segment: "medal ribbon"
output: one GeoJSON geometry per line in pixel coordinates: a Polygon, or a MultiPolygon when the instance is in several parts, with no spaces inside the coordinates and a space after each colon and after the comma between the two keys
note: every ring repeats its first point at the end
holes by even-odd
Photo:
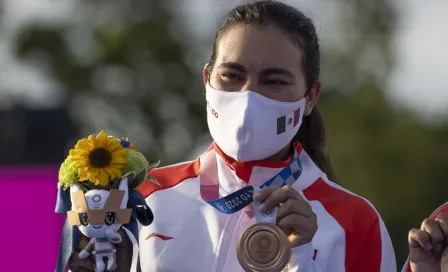
{"type": "MultiPolygon", "coordinates": [[[[270,210],[263,214],[259,209],[261,202],[257,200],[253,200],[254,216],[257,223],[270,223],[275,224],[276,222],[277,217],[278,205],[275,206],[270,210]]],[[[256,187],[254,187],[254,193],[255,193],[261,190],[260,188],[256,187]]]]}
{"type": "MultiPolygon", "coordinates": [[[[210,205],[222,213],[227,214],[232,214],[239,211],[253,202],[253,193],[265,187],[276,186],[282,187],[288,185],[292,185],[301,175],[303,167],[299,158],[298,152],[294,149],[294,155],[288,165],[281,170],[274,176],[264,183],[258,188],[251,185],[246,186],[224,197],[219,198],[219,186],[216,156],[215,150],[210,150],[205,154],[200,167],[200,191],[202,199],[210,205]]],[[[258,211],[258,207],[254,207],[257,222],[266,220],[265,222],[273,223],[270,217],[274,216],[274,222],[275,224],[276,213],[276,209],[262,216],[258,211]],[[265,219],[261,219],[261,217],[268,217],[265,219]]],[[[253,204],[257,206],[261,204],[256,201],[253,204]]]]}

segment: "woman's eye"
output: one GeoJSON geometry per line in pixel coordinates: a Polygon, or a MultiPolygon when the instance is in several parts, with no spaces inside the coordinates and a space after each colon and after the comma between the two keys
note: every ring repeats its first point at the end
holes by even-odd
{"type": "Polygon", "coordinates": [[[86,226],[89,224],[89,221],[87,213],[80,213],[79,216],[80,221],[81,225],[86,226]]]}
{"type": "Polygon", "coordinates": [[[115,213],[113,212],[107,212],[105,213],[105,217],[104,221],[107,226],[112,225],[115,221],[115,213]]]}
{"type": "Polygon", "coordinates": [[[285,81],[281,80],[270,79],[272,80],[265,80],[265,84],[272,85],[286,85],[287,83],[285,81]]]}
{"type": "Polygon", "coordinates": [[[223,73],[221,76],[224,80],[229,81],[235,81],[240,79],[240,77],[238,75],[230,73],[223,73]]]}

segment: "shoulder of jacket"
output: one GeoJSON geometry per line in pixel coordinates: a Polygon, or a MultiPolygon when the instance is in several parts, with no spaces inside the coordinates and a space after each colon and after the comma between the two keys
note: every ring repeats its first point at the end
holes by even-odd
{"type": "Polygon", "coordinates": [[[372,224],[376,224],[380,219],[380,215],[370,201],[360,196],[353,193],[337,184],[330,181],[324,175],[316,180],[311,186],[304,190],[304,194],[310,201],[315,200],[319,201],[332,216],[338,221],[345,221],[347,225],[361,226],[369,228],[372,224]]]}
{"type": "Polygon", "coordinates": [[[148,172],[148,175],[155,178],[159,182],[160,186],[151,181],[144,181],[141,185],[136,188],[141,193],[144,198],[146,198],[156,191],[161,190],[167,189],[173,187],[177,185],[183,181],[191,178],[195,178],[199,176],[200,158],[195,160],[167,166],[154,169],[148,172]]]}

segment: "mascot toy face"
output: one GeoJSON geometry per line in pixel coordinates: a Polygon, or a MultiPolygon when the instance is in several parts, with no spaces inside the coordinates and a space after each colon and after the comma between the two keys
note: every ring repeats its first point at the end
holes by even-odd
{"type": "Polygon", "coordinates": [[[103,238],[108,237],[106,233],[112,231],[116,233],[123,224],[127,224],[130,220],[132,210],[127,208],[127,204],[129,197],[128,190],[128,177],[124,177],[119,181],[119,186],[118,190],[114,189],[108,190],[94,189],[84,193],[79,186],[75,184],[70,187],[72,207],[72,210],[67,213],[70,225],[77,225],[82,234],[91,238],[103,238]]]}

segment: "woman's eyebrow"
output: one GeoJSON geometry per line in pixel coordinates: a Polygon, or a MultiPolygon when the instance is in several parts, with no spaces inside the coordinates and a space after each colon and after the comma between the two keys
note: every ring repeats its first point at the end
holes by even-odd
{"type": "Polygon", "coordinates": [[[292,78],[294,78],[294,74],[288,70],[283,68],[274,67],[272,68],[267,68],[262,70],[259,74],[260,77],[264,77],[272,75],[283,75],[292,78]]]}
{"type": "Polygon", "coordinates": [[[237,70],[243,73],[246,73],[246,68],[240,64],[239,64],[235,62],[225,62],[227,63],[222,63],[217,67],[220,68],[227,68],[237,70]]]}
{"type": "MultiPolygon", "coordinates": [[[[269,68],[263,69],[259,74],[260,77],[262,77],[279,74],[282,75],[292,78],[294,78],[294,74],[288,70],[283,68],[275,67],[271,67],[269,68]]],[[[226,68],[236,70],[242,73],[247,73],[246,68],[240,64],[235,62],[224,62],[226,63],[222,63],[217,67],[220,68],[226,68]]]]}

